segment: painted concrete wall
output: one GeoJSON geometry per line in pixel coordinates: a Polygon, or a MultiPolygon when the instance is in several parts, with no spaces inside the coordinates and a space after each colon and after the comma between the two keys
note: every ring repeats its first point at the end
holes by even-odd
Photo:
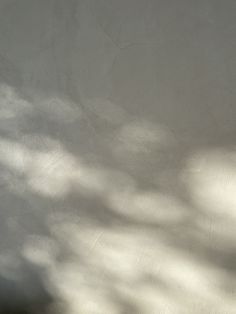
{"type": "Polygon", "coordinates": [[[236,2],[232,0],[83,0],[0,0],[0,312],[6,314],[9,308],[16,313],[25,308],[43,313],[45,306],[50,305],[51,311],[78,314],[173,314],[236,313],[236,103],[236,39],[236,2]]]}

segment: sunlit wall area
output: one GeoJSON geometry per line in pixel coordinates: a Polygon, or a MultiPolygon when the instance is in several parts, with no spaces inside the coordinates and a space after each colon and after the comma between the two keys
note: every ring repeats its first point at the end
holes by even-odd
{"type": "Polygon", "coordinates": [[[43,313],[94,314],[236,314],[236,125],[235,86],[236,44],[236,1],[199,0],[164,0],[0,0],[0,314],[43,313]]]}

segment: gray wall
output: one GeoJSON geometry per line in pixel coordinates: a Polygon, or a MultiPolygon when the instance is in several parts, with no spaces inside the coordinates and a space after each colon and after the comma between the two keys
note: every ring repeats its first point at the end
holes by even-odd
{"type": "Polygon", "coordinates": [[[83,0],[0,0],[0,278],[0,312],[38,309],[41,314],[48,304],[57,313],[60,306],[65,313],[100,314],[159,314],[236,313],[235,277],[236,271],[236,115],[235,95],[236,71],[236,2],[229,0],[83,0]]]}

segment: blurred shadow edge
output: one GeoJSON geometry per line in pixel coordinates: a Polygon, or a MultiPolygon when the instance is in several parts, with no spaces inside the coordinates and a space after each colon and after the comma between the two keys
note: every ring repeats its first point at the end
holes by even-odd
{"type": "Polygon", "coordinates": [[[40,277],[39,274],[34,274],[30,273],[29,278],[25,281],[20,280],[10,279],[4,276],[0,275],[0,314],[34,314],[55,313],[54,308],[55,310],[55,299],[52,294],[47,290],[40,277]]]}

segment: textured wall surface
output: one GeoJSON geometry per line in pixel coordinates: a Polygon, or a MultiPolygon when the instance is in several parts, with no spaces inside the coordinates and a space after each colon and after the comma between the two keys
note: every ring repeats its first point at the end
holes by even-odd
{"type": "Polygon", "coordinates": [[[236,55],[236,0],[0,0],[0,313],[43,313],[46,306],[57,313],[83,314],[236,314],[236,55]]]}

